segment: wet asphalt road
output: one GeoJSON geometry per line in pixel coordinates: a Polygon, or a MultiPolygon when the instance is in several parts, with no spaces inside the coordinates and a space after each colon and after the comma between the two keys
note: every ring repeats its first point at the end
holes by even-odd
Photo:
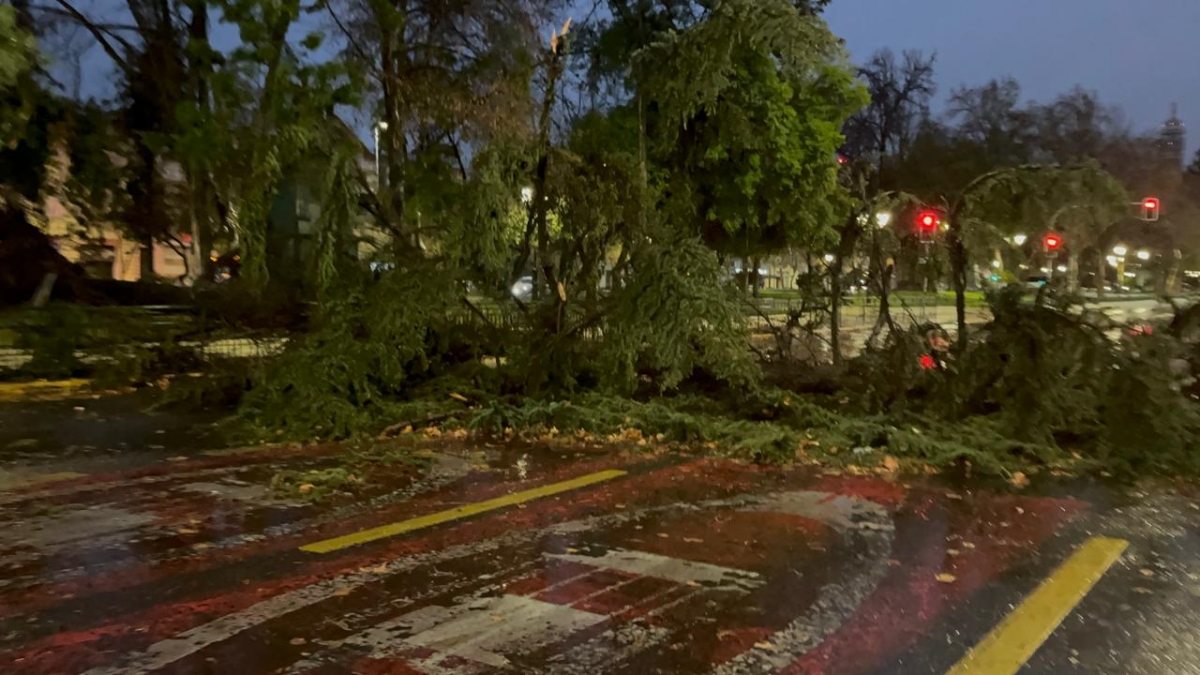
{"type": "Polygon", "coordinates": [[[538,447],[490,447],[439,438],[418,444],[429,463],[370,476],[357,495],[314,503],[266,487],[278,470],[336,467],[341,449],[330,446],[279,447],[243,452],[216,451],[210,416],[146,415],[127,399],[0,406],[0,674],[214,673],[359,674],[589,673],[1129,673],[1141,675],[1200,673],[1200,502],[1183,488],[1119,489],[1079,480],[1013,492],[1002,485],[966,484],[747,465],[711,458],[639,454],[553,443],[538,447]],[[1123,543],[1116,563],[1083,570],[1064,564],[1095,541],[1123,543]],[[1064,590],[1089,573],[1096,581],[1073,596],[1064,590]],[[985,653],[980,649],[1006,625],[1010,630],[985,653]],[[1066,617],[1057,628],[1044,617],[1059,611],[1066,617]]]}

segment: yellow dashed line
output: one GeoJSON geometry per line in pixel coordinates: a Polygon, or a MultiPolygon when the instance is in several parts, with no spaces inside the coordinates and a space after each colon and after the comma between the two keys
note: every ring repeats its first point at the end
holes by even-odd
{"type": "Polygon", "coordinates": [[[606,470],[516,493],[374,528],[347,535],[302,546],[301,550],[314,553],[326,553],[464,518],[568,491],[623,476],[627,472],[619,470],[606,470]]]}
{"type": "Polygon", "coordinates": [[[1119,558],[1129,545],[1127,541],[1102,537],[1094,537],[1086,542],[957,664],[949,671],[948,675],[1014,675],[1037,650],[1119,558]]]}

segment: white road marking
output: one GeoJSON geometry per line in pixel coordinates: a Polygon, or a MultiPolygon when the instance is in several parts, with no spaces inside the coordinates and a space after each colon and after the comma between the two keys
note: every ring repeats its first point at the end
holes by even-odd
{"type": "Polygon", "coordinates": [[[460,657],[498,668],[509,665],[508,655],[527,653],[545,645],[564,639],[575,632],[603,621],[605,616],[541,601],[525,596],[504,595],[467,604],[450,607],[428,606],[379,625],[349,640],[345,644],[372,648],[374,658],[386,658],[414,647],[425,647],[437,650],[437,654],[427,659],[415,660],[411,664],[421,669],[424,665],[435,666],[448,657],[460,657]]]}
{"type": "Polygon", "coordinates": [[[196,653],[205,648],[231,638],[243,631],[373,582],[379,581],[422,565],[438,563],[467,556],[477,556],[499,548],[529,540],[542,533],[534,531],[513,533],[482,542],[455,546],[428,554],[410,556],[334,577],[288,592],[209,622],[152,645],[142,652],[129,654],[115,665],[90,669],[83,675],[145,675],[196,653]]]}
{"type": "Polygon", "coordinates": [[[711,590],[746,590],[760,586],[763,580],[757,573],[639,551],[622,549],[609,549],[601,555],[593,556],[578,554],[547,554],[547,557],[585,565],[663,579],[683,584],[696,583],[708,585],[711,590]]]}
{"type": "Polygon", "coordinates": [[[189,630],[150,646],[144,651],[127,654],[114,665],[94,668],[82,675],[144,675],[196,653],[207,647],[233,637],[245,630],[357,588],[424,565],[435,564],[468,556],[480,556],[504,547],[522,544],[550,534],[583,531],[625,521],[639,513],[661,513],[679,509],[678,505],[647,509],[640,512],[626,512],[586,518],[540,529],[513,531],[488,540],[455,546],[425,554],[408,556],[355,572],[347,573],[282,594],[189,630]]]}

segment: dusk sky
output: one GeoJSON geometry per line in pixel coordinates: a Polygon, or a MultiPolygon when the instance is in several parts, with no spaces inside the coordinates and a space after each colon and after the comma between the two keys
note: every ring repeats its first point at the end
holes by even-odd
{"type": "Polygon", "coordinates": [[[854,62],[860,62],[884,45],[898,52],[909,47],[937,53],[936,75],[941,99],[955,86],[980,84],[994,77],[1012,76],[1019,81],[1026,97],[1044,103],[1077,84],[1097,91],[1104,102],[1121,106],[1135,131],[1152,131],[1167,118],[1169,103],[1178,102],[1180,118],[1189,125],[1188,161],[1200,146],[1200,63],[1195,44],[1200,32],[1200,0],[832,0],[825,17],[835,33],[846,39],[854,62]]]}
{"type": "MultiPolygon", "coordinates": [[[[1195,44],[1200,32],[1200,0],[832,0],[825,16],[833,31],[846,40],[854,62],[862,62],[875,50],[887,46],[898,52],[910,47],[937,54],[936,73],[940,101],[956,86],[981,84],[992,78],[1011,76],[1019,80],[1026,98],[1045,103],[1076,85],[1098,92],[1103,102],[1121,106],[1136,133],[1154,131],[1167,117],[1170,103],[1177,102],[1180,116],[1190,129],[1187,156],[1189,162],[1200,145],[1200,64],[1195,44]]],[[[84,89],[99,96],[110,93],[94,86],[109,64],[93,49],[84,89]]],[[[97,0],[93,7],[102,7],[107,0],[97,0]]]]}

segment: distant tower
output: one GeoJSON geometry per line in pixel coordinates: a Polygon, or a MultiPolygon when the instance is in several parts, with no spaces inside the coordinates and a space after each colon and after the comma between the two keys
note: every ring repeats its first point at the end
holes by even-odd
{"type": "Polygon", "coordinates": [[[1173,102],[1170,107],[1170,117],[1161,127],[1156,145],[1161,155],[1164,166],[1177,171],[1182,171],[1186,144],[1186,131],[1184,123],[1179,119],[1177,105],[1173,102]]]}

